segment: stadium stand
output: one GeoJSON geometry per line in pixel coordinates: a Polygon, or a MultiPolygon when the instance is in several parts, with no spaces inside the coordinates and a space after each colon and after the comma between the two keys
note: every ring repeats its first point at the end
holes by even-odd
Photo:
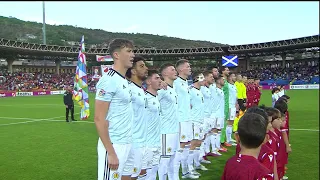
{"type": "MultiPolygon", "coordinates": [[[[267,68],[258,68],[245,71],[240,73],[249,77],[260,78],[260,85],[288,85],[315,84],[319,84],[319,65],[317,60],[315,63],[294,63],[289,66],[285,68],[271,66],[267,68]]],[[[62,90],[66,86],[73,85],[74,81],[74,73],[63,73],[59,75],[52,73],[28,73],[22,72],[8,73],[5,69],[0,69],[0,90],[5,91],[19,91],[42,90],[62,90]]],[[[96,81],[92,81],[92,75],[88,74],[88,82],[90,90],[94,90],[96,81]]],[[[198,68],[199,70],[202,68],[198,68]]]]}
{"type": "Polygon", "coordinates": [[[266,68],[260,68],[248,70],[240,73],[249,77],[258,78],[260,79],[260,85],[290,85],[313,84],[319,84],[319,66],[318,61],[315,61],[315,63],[297,63],[291,64],[291,65],[284,68],[280,67],[274,67],[274,66],[266,68]]]}

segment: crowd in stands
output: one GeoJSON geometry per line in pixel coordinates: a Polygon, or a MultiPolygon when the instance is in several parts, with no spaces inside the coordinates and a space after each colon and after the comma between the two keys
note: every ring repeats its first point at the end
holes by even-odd
{"type": "Polygon", "coordinates": [[[242,72],[240,73],[249,77],[258,78],[262,81],[271,80],[286,80],[292,83],[295,81],[307,83],[314,84],[310,82],[312,78],[319,75],[319,67],[317,62],[313,62],[303,63],[299,62],[301,63],[297,63],[291,64],[291,65],[284,68],[282,67],[273,66],[266,68],[258,68],[242,72]]]}
{"type": "MultiPolygon", "coordinates": [[[[58,90],[62,89],[67,86],[72,85],[73,85],[74,81],[74,74],[62,73],[58,75],[53,73],[34,73],[18,72],[10,73],[6,71],[0,71],[0,90],[7,91],[16,91],[45,90],[58,90]]],[[[89,74],[89,83],[91,83],[91,77],[89,74]]],[[[91,85],[95,87],[95,84],[91,85]]]]}
{"type": "MultiPolygon", "coordinates": [[[[18,72],[10,73],[5,70],[0,70],[0,90],[4,91],[19,91],[42,90],[58,90],[62,89],[66,86],[73,85],[74,81],[74,74],[62,73],[59,75],[52,73],[32,73],[18,72]]],[[[314,84],[314,82],[309,82],[316,77],[319,79],[319,69],[317,61],[316,63],[296,63],[288,67],[284,68],[280,67],[272,66],[268,68],[258,68],[241,72],[240,73],[249,77],[259,78],[263,84],[265,82],[263,81],[274,80],[272,81],[281,79],[291,83],[296,82],[302,82],[306,83],[314,84]]],[[[96,81],[92,81],[92,75],[88,75],[88,87],[94,89],[96,81]]]]}

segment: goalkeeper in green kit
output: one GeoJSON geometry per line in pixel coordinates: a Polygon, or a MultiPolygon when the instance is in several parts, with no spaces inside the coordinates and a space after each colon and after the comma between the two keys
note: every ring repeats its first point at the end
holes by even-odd
{"type": "Polygon", "coordinates": [[[228,77],[230,72],[228,67],[225,67],[225,66],[221,68],[221,73],[224,78],[224,84],[223,88],[225,103],[225,110],[224,108],[225,116],[225,121],[223,129],[221,131],[221,144],[225,144],[226,142],[226,132],[227,120],[229,117],[229,90],[227,78],[228,77]]]}

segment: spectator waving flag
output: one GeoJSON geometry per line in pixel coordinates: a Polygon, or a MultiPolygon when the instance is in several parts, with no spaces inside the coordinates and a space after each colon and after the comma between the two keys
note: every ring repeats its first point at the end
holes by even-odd
{"type": "Polygon", "coordinates": [[[78,56],[78,60],[77,64],[75,77],[74,81],[74,85],[73,96],[75,101],[80,105],[81,109],[80,116],[81,120],[87,119],[88,118],[90,114],[89,108],[89,104],[88,85],[86,69],[86,59],[85,52],[84,37],[83,35],[80,44],[80,48],[78,56]]]}
{"type": "Polygon", "coordinates": [[[237,67],[238,65],[238,56],[222,56],[222,66],[231,67],[237,67]]]}

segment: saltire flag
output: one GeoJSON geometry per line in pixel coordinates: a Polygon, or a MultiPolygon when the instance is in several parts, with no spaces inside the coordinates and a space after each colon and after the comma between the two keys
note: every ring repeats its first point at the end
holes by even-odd
{"type": "Polygon", "coordinates": [[[222,56],[222,66],[231,67],[237,67],[238,65],[238,56],[222,56]]]}
{"type": "Polygon", "coordinates": [[[86,60],[85,51],[84,36],[82,36],[82,37],[79,50],[78,59],[74,81],[73,97],[75,101],[79,104],[81,108],[80,117],[81,120],[84,120],[88,118],[90,114],[89,105],[88,85],[86,67],[86,60]]]}

